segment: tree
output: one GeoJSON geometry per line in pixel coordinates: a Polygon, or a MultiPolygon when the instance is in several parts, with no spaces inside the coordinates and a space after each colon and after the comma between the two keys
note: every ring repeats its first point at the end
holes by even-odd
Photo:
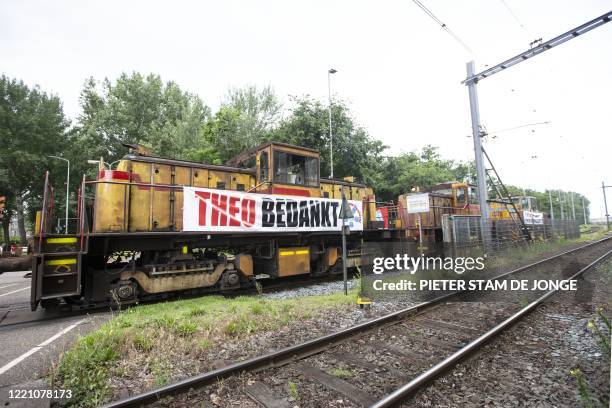
{"type": "Polygon", "coordinates": [[[2,145],[0,152],[0,179],[1,183],[0,194],[7,196],[7,209],[3,222],[9,223],[14,213],[17,217],[21,243],[25,245],[27,242],[25,220],[25,212],[33,205],[29,205],[42,191],[44,170],[56,168],[57,164],[50,161],[48,155],[61,155],[67,143],[65,133],[68,123],[64,116],[61,102],[57,96],[47,94],[36,87],[30,88],[22,82],[2,75],[0,79],[0,138],[2,145]]]}
{"type": "Polygon", "coordinates": [[[230,89],[224,99],[219,110],[206,124],[204,128],[205,139],[209,146],[214,146],[215,153],[203,151],[195,152],[196,157],[208,158],[212,163],[222,163],[240,153],[256,146],[272,138],[273,132],[279,121],[282,106],[271,87],[265,87],[260,90],[255,86],[246,86],[248,87],[230,89]]]}
{"type": "Polygon", "coordinates": [[[419,152],[413,152],[403,153],[395,157],[387,157],[383,166],[383,176],[377,191],[378,197],[386,201],[396,200],[399,195],[409,192],[414,188],[424,189],[440,183],[452,181],[468,181],[467,177],[471,164],[458,162],[451,160],[443,160],[439,154],[437,147],[427,145],[419,152]]]}
{"type": "MultiPolygon", "coordinates": [[[[347,105],[342,100],[335,100],[332,105],[332,124],[333,144],[334,178],[341,178],[347,176],[354,176],[362,182],[375,186],[380,180],[381,163],[383,159],[382,153],[387,148],[382,142],[371,137],[366,129],[356,124],[347,105]]],[[[328,177],[331,171],[329,146],[330,146],[328,111],[328,107],[308,96],[298,98],[293,96],[292,101],[294,106],[289,115],[272,134],[273,140],[312,148],[321,152],[321,176],[328,177]]]]}
{"type": "Polygon", "coordinates": [[[99,83],[90,77],[86,82],[80,98],[82,110],[75,133],[75,145],[84,164],[85,160],[104,157],[107,162],[112,162],[122,157],[126,151],[122,144],[140,144],[149,147],[157,155],[175,158],[187,158],[194,148],[202,146],[205,142],[201,131],[210,114],[209,108],[195,95],[182,91],[178,85],[172,81],[164,83],[158,75],[150,74],[146,77],[136,72],[129,75],[123,73],[113,84],[108,78],[99,83]]]}

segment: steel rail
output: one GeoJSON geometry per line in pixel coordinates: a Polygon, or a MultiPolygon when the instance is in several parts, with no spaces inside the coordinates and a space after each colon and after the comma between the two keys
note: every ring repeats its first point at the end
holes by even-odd
{"type": "MultiPolygon", "coordinates": [[[[553,289],[548,292],[488,331],[459,350],[439,363],[422,373],[411,381],[369,407],[372,408],[383,408],[396,406],[403,402],[406,398],[414,393],[419,389],[452,368],[458,363],[465,358],[478,350],[499,334],[520,320],[536,308],[547,299],[559,291],[558,289],[553,289]]],[[[612,254],[612,249],[594,261],[571,276],[568,280],[573,280],[612,254]]]]}
{"type": "MultiPolygon", "coordinates": [[[[391,324],[408,316],[413,315],[446,300],[469,291],[463,290],[449,293],[431,300],[361,323],[339,331],[270,353],[234,363],[222,368],[193,376],[163,387],[148,391],[106,404],[104,408],[134,407],[154,402],[164,397],[178,394],[195,387],[201,387],[242,372],[251,371],[281,366],[289,362],[299,360],[322,351],[351,337],[379,326],[391,324]]],[[[587,248],[612,239],[612,235],[582,246],[569,250],[515,269],[492,278],[489,280],[497,280],[532,268],[558,258],[587,248]]]]}

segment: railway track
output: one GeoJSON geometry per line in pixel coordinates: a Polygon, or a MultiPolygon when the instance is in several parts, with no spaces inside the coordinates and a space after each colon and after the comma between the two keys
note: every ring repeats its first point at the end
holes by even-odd
{"type": "MultiPolygon", "coordinates": [[[[279,397],[288,393],[286,384],[293,384],[295,398],[301,398],[299,405],[303,407],[328,406],[331,398],[338,406],[362,406],[383,407],[396,406],[422,387],[486,344],[493,338],[527,315],[556,292],[553,290],[534,292],[529,300],[512,292],[478,295],[467,291],[453,292],[403,310],[398,311],[301,344],[232,364],[153,390],[121,400],[108,403],[106,407],[128,407],[154,403],[161,405],[189,405],[213,398],[201,388],[222,381],[227,395],[220,396],[225,400],[239,401],[240,405],[272,407],[291,407],[287,400],[279,397]]],[[[604,239],[567,251],[499,275],[494,280],[511,278],[534,279],[575,279],[612,254],[612,236],[604,239]]]]}

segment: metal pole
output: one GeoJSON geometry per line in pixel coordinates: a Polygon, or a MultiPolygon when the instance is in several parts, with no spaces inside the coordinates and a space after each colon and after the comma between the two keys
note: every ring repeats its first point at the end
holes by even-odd
{"type": "Polygon", "coordinates": [[[60,157],[51,155],[47,156],[49,157],[65,161],[67,162],[67,168],[66,189],[66,202],[65,207],[66,205],[65,214],[65,234],[68,234],[68,228],[69,206],[69,193],[70,171],[70,161],[67,159],[60,157]]]}
{"type": "Polygon", "coordinates": [[[419,231],[419,240],[420,248],[419,248],[422,252],[423,248],[423,243],[422,224],[422,220],[421,213],[418,213],[419,231]]]}
{"type": "Polygon", "coordinates": [[[551,220],[554,220],[554,213],[552,201],[552,195],[550,189],[548,192],[549,198],[550,212],[551,220]]]}
{"type": "Polygon", "coordinates": [[[67,159],[67,173],[66,194],[66,201],[65,217],[66,219],[65,232],[66,236],[68,234],[68,230],[69,206],[69,192],[70,172],[70,163],[67,159]]]}
{"type": "MultiPolygon", "coordinates": [[[[343,210],[342,212],[342,254],[343,270],[343,274],[344,292],[345,296],[348,295],[347,274],[347,270],[346,239],[345,220],[343,210]]],[[[342,189],[342,197],[343,207],[346,202],[345,198],[344,189],[342,189]]]]}
{"type": "MultiPolygon", "coordinates": [[[[467,84],[469,95],[470,108],[475,158],[477,174],[478,195],[481,214],[481,231],[483,243],[483,247],[486,253],[488,245],[488,234],[486,233],[489,219],[489,209],[487,199],[487,194],[486,177],[483,158],[481,138],[480,125],[479,108],[476,84],[476,80],[469,80],[467,84]]],[[[474,61],[467,62],[467,75],[468,79],[474,76],[475,70],[474,61]]]]}
{"type": "Polygon", "coordinates": [[[587,220],[586,211],[584,200],[584,195],[582,198],[583,220],[585,226],[586,225],[588,224],[587,220]]]}
{"type": "Polygon", "coordinates": [[[558,197],[560,206],[561,218],[561,220],[564,220],[564,210],[562,198],[561,192],[559,189],[558,193],[558,197]]]}
{"type": "Polygon", "coordinates": [[[331,87],[331,74],[338,72],[332,68],[328,70],[328,96],[329,102],[328,111],[329,125],[330,147],[330,178],[333,178],[334,174],[333,167],[333,146],[332,123],[332,110],[331,87]]]}
{"type": "Polygon", "coordinates": [[[572,212],[573,220],[576,220],[575,208],[574,199],[574,193],[572,192],[570,192],[571,196],[570,194],[572,208],[572,212]]]}
{"type": "Polygon", "coordinates": [[[606,194],[605,189],[606,187],[604,182],[602,180],[602,188],[604,200],[605,212],[606,221],[608,232],[610,229],[610,225],[609,214],[608,210],[606,194]]]}

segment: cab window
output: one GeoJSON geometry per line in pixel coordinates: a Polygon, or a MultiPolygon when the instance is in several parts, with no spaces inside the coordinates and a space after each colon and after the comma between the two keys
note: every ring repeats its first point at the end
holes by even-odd
{"type": "Polygon", "coordinates": [[[469,187],[469,203],[472,204],[478,204],[478,197],[477,188],[475,187],[469,187]]]}
{"type": "Polygon", "coordinates": [[[269,169],[269,165],[268,152],[264,151],[260,153],[260,162],[259,167],[260,165],[259,176],[259,183],[264,182],[269,180],[269,174],[268,176],[269,169]]]}
{"type": "Polygon", "coordinates": [[[318,159],[313,157],[308,157],[280,151],[274,151],[274,182],[286,184],[290,184],[310,186],[318,186],[318,159]]]}
{"type": "Polygon", "coordinates": [[[443,195],[452,196],[452,189],[450,188],[445,188],[447,189],[441,189],[435,190],[432,192],[438,194],[443,195]]]}
{"type": "Polygon", "coordinates": [[[462,206],[463,206],[467,203],[465,202],[466,198],[466,189],[463,187],[456,189],[456,199],[457,205],[462,206]]]}

